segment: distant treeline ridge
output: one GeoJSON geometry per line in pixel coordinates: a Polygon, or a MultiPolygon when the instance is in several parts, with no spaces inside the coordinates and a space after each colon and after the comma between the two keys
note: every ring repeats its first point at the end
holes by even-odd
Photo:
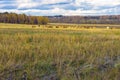
{"type": "Polygon", "coordinates": [[[97,16],[65,16],[59,15],[57,16],[48,16],[49,19],[51,23],[71,23],[84,24],[120,24],[120,15],[111,15],[97,16]]]}

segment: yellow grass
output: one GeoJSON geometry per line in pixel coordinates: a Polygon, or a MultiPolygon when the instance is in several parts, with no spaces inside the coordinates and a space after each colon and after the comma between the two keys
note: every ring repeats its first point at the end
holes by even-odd
{"type": "Polygon", "coordinates": [[[44,80],[45,76],[46,77],[52,78],[49,76],[53,75],[59,80],[119,80],[120,78],[120,47],[120,29],[114,29],[98,28],[90,29],[74,27],[71,27],[67,25],[66,24],[67,28],[63,28],[63,27],[56,28],[54,24],[51,28],[47,26],[52,26],[50,25],[43,25],[39,27],[35,24],[36,28],[32,28],[33,25],[13,24],[0,24],[0,80],[3,80],[10,79],[10,75],[12,75],[14,79],[18,80],[22,78],[24,71],[25,73],[26,71],[28,80],[44,80]]]}

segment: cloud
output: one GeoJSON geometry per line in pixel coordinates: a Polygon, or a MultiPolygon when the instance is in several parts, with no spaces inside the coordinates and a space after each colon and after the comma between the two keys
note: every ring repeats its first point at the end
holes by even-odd
{"type": "Polygon", "coordinates": [[[113,0],[115,1],[111,0],[75,0],[74,3],[76,6],[80,6],[82,2],[83,3],[88,3],[94,6],[113,6],[120,5],[120,0],[113,0]]]}
{"type": "Polygon", "coordinates": [[[115,1],[111,0],[8,0],[10,1],[6,0],[1,0],[0,3],[0,11],[2,12],[7,11],[9,12],[24,13],[32,15],[61,15],[59,14],[64,15],[105,15],[120,14],[120,1],[118,0],[113,0],[115,1]]]}
{"type": "MultiPolygon", "coordinates": [[[[72,0],[67,1],[69,0],[17,0],[18,8],[18,9],[23,8],[31,8],[38,7],[44,5],[56,4],[69,2],[72,0]]],[[[49,7],[50,7],[50,6],[49,5],[49,7]]]]}
{"type": "Polygon", "coordinates": [[[26,8],[30,8],[38,6],[39,4],[35,2],[32,0],[17,0],[16,4],[18,4],[17,9],[26,8]]]}
{"type": "Polygon", "coordinates": [[[17,3],[16,5],[14,0],[9,1],[5,0],[4,1],[2,0],[0,2],[0,8],[8,8],[12,7],[12,8],[17,6],[17,3]]]}
{"type": "Polygon", "coordinates": [[[74,16],[77,15],[109,15],[107,14],[112,15],[116,15],[120,13],[120,9],[118,6],[117,8],[113,8],[100,10],[86,10],[80,9],[72,10],[68,10],[60,8],[55,8],[47,10],[32,9],[21,10],[13,9],[9,9],[11,10],[7,9],[9,10],[0,9],[0,12],[6,12],[6,11],[18,13],[26,13],[28,15],[37,15],[35,16],[41,15],[45,16],[48,15],[46,16],[55,15],[62,15],[60,14],[69,16],[74,15],[74,16]]]}

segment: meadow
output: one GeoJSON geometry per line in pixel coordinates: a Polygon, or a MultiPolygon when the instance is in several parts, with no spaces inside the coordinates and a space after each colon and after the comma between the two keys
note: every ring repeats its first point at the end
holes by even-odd
{"type": "MultiPolygon", "coordinates": [[[[79,25],[77,25],[77,28],[69,27],[66,25],[68,27],[59,27],[55,27],[55,24],[50,24],[49,27],[45,27],[45,25],[41,27],[32,27],[32,25],[10,24],[0,24],[0,80],[120,80],[120,29],[116,29],[96,28],[89,29],[87,28],[79,28],[79,25]]],[[[104,25],[99,25],[102,26],[104,25]]]]}

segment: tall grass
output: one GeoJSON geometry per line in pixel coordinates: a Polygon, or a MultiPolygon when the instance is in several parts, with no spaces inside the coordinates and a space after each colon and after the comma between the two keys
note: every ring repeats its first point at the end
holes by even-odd
{"type": "Polygon", "coordinates": [[[19,79],[24,71],[27,72],[28,78],[30,80],[35,80],[44,78],[44,76],[48,76],[52,74],[56,74],[57,78],[61,80],[119,80],[120,78],[120,30],[107,30],[103,29],[97,30],[67,30],[62,30],[36,29],[6,29],[2,28],[4,29],[0,29],[0,73],[1,77],[9,76],[5,74],[3,75],[2,75],[6,70],[9,71],[13,70],[17,67],[22,67],[15,75],[16,79],[19,79]]]}

